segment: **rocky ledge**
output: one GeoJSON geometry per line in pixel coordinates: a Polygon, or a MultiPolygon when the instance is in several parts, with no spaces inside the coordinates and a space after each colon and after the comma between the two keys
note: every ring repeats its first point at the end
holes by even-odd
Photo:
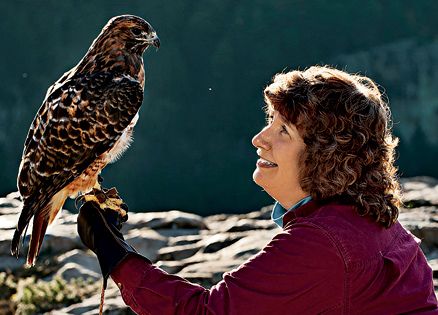
{"type": "MultiPolygon", "coordinates": [[[[130,213],[128,222],[124,225],[123,230],[126,240],[162,269],[208,287],[220,281],[224,272],[231,270],[259,251],[280,230],[270,219],[271,205],[256,211],[238,215],[223,214],[204,217],[175,210],[163,212],[130,213]]],[[[93,254],[84,248],[76,232],[76,214],[63,210],[56,223],[49,228],[43,244],[41,254],[36,267],[29,269],[23,268],[24,258],[17,259],[9,255],[10,242],[20,209],[20,203],[17,193],[12,193],[4,198],[0,198],[0,314],[33,314],[37,313],[58,314],[98,314],[98,310],[101,279],[97,262],[93,254]]],[[[438,278],[438,180],[427,177],[402,179],[405,208],[402,209],[399,220],[405,227],[422,240],[422,247],[434,271],[434,277],[438,278]]],[[[107,314],[131,314],[130,310],[125,306],[115,285],[111,281],[106,293],[105,308],[107,314]]]]}

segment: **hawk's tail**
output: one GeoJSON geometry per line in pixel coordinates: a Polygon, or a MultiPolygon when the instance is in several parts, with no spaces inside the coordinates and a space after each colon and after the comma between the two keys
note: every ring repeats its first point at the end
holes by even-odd
{"type": "MultiPolygon", "coordinates": [[[[23,232],[24,231],[21,231],[17,228],[16,228],[12,239],[11,250],[11,254],[14,256],[19,257],[19,250],[21,246],[21,236],[23,232]]],[[[27,229],[27,225],[26,228],[24,229],[27,229]]]]}
{"type": "MultiPolygon", "coordinates": [[[[32,266],[34,265],[41,248],[43,239],[49,223],[49,214],[47,213],[49,209],[45,209],[39,213],[34,216],[32,232],[30,240],[27,258],[27,265],[32,266]]],[[[51,208],[50,203],[46,208],[51,208]]]]}
{"type": "Polygon", "coordinates": [[[27,217],[23,218],[25,224],[21,224],[21,216],[25,213],[35,213],[27,257],[27,265],[32,266],[34,265],[40,251],[45,233],[49,224],[53,221],[56,215],[63,205],[67,196],[61,191],[53,197],[48,204],[47,204],[41,209],[33,211],[32,206],[24,202],[23,207],[18,224],[13,237],[11,247],[11,254],[18,257],[21,244],[21,236],[23,232],[28,226],[30,218],[26,221],[27,217]]]}
{"type": "Polygon", "coordinates": [[[22,245],[22,235],[24,231],[24,236],[26,235],[28,226],[34,212],[34,202],[30,202],[27,199],[23,200],[23,205],[15,231],[12,239],[11,250],[11,254],[14,256],[19,257],[20,249],[22,245]]]}

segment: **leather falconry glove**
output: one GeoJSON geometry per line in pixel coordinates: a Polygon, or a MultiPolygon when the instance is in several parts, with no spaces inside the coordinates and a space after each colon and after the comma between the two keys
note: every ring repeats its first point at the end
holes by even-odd
{"type": "MultiPolygon", "coordinates": [[[[134,254],[146,259],[138,253],[133,247],[126,243],[120,230],[123,224],[127,219],[127,206],[121,203],[119,211],[105,207],[101,200],[97,201],[92,201],[86,201],[80,208],[78,219],[78,233],[84,245],[94,252],[97,255],[104,281],[103,285],[105,290],[108,278],[117,265],[129,255],[134,254]]],[[[102,191],[94,189],[92,193],[98,197],[102,191]]],[[[91,198],[82,198],[86,200],[91,198]]]]}

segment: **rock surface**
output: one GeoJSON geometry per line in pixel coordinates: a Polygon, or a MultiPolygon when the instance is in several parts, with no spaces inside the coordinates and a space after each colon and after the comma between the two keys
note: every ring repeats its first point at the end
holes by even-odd
{"type": "MultiPolygon", "coordinates": [[[[175,210],[166,212],[144,213],[129,213],[129,220],[122,229],[127,241],[161,268],[208,287],[220,281],[224,272],[229,271],[236,267],[263,248],[280,229],[270,219],[271,205],[256,211],[239,215],[215,215],[203,218],[196,215],[175,210]]],[[[89,279],[95,283],[101,281],[99,266],[93,254],[84,248],[76,232],[76,214],[64,211],[49,230],[43,244],[41,255],[35,269],[23,269],[24,258],[16,259],[10,256],[9,251],[10,241],[20,209],[20,204],[17,194],[13,193],[4,198],[0,198],[0,270],[23,278],[36,274],[45,281],[61,278],[69,281],[80,278],[89,279]]],[[[401,209],[399,221],[422,241],[422,247],[434,271],[434,277],[438,277],[438,180],[426,177],[418,177],[402,180],[405,196],[404,200],[406,207],[401,209]]],[[[97,291],[79,302],[47,312],[47,314],[98,314],[98,307],[101,293],[97,291]]],[[[122,301],[117,287],[110,281],[109,287],[106,293],[105,306],[106,314],[132,314],[122,301]]],[[[7,301],[0,296],[0,305],[6,305],[7,301]]]]}

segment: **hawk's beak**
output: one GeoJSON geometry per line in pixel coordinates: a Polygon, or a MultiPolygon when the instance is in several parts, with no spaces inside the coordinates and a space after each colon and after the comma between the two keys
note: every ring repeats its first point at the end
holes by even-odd
{"type": "Polygon", "coordinates": [[[160,46],[160,41],[158,37],[154,31],[149,38],[149,35],[148,37],[144,39],[144,42],[157,48],[157,50],[160,46]]]}
{"type": "Polygon", "coordinates": [[[158,37],[158,36],[155,35],[152,39],[152,45],[158,49],[160,46],[160,41],[158,37]]]}

